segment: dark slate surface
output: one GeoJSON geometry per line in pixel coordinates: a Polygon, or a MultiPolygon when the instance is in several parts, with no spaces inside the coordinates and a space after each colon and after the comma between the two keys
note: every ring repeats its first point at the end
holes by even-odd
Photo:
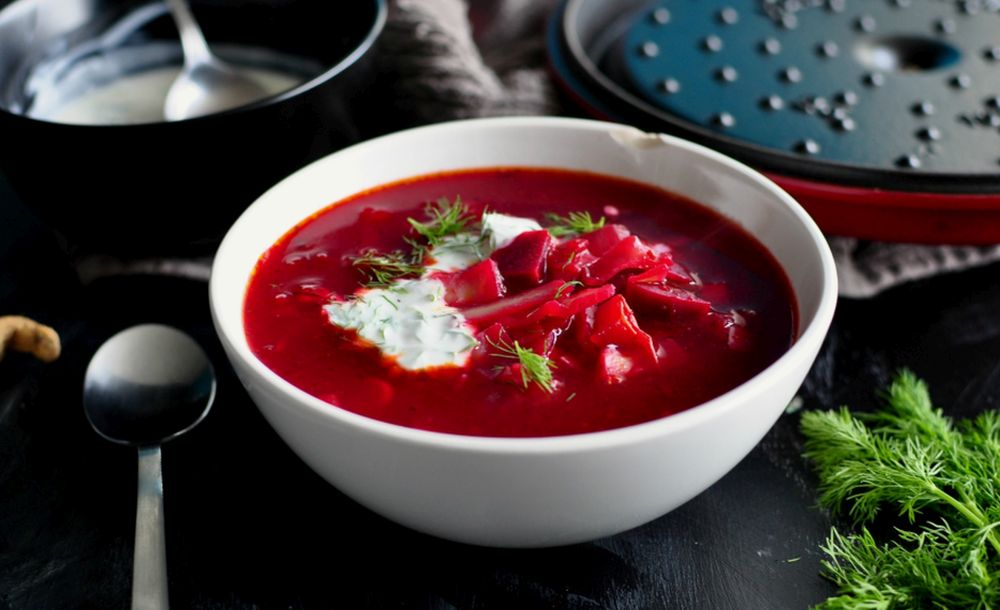
{"type": "MultiPolygon", "coordinates": [[[[815,506],[815,480],[799,456],[798,415],[784,415],[764,440],[734,471],[693,501],[655,522],[616,537],[565,548],[527,551],[483,549],[439,541],[401,528],[356,505],[307,469],[280,441],[247,398],[226,363],[210,324],[206,285],[192,281],[154,277],[119,277],[79,287],[55,240],[0,191],[0,311],[34,314],[61,331],[65,346],[63,359],[46,366],[16,355],[0,365],[0,609],[125,608],[129,605],[135,482],[135,451],[103,441],[88,428],[79,403],[84,370],[91,353],[110,334],[135,322],[170,322],[192,333],[208,350],[220,375],[217,405],[202,425],[164,448],[165,502],[171,598],[174,608],[682,608],[806,608],[834,591],[820,576],[817,546],[829,530],[830,518],[815,506]]],[[[873,392],[900,366],[907,365],[929,381],[935,398],[956,416],[999,405],[1000,390],[1000,265],[903,286],[869,302],[841,302],[831,334],[803,390],[808,408],[871,404],[873,392]]]]}

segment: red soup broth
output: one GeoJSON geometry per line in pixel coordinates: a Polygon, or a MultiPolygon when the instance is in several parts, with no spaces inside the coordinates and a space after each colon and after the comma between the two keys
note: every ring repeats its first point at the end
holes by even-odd
{"type": "MultiPolygon", "coordinates": [[[[401,426],[456,434],[498,437],[540,437],[607,430],[654,420],[689,408],[730,390],[767,367],[789,348],[797,333],[796,303],[789,281],[771,254],[747,232],[708,208],[653,186],[613,177],[567,170],[496,168],[434,174],[386,185],[332,204],[289,231],[262,256],[248,285],[244,313],[245,332],[251,349],[264,364],[293,385],[342,409],[401,426]],[[690,291],[711,304],[710,312],[636,307],[636,323],[650,338],[657,355],[653,366],[640,367],[613,383],[601,371],[598,351],[577,328],[584,322],[564,319],[550,356],[557,385],[550,393],[532,383],[525,387],[519,377],[497,373],[508,359],[479,357],[463,367],[447,366],[421,371],[407,371],[350,332],[332,325],[321,307],[330,299],[353,294],[364,282],[351,257],[369,248],[381,251],[409,250],[405,238],[415,236],[406,219],[423,219],[426,203],[458,196],[477,214],[483,210],[534,218],[546,227],[546,213],[583,212],[626,227],[648,245],[666,244],[676,267],[691,275],[690,291]]],[[[619,294],[635,271],[625,271],[613,280],[619,294]]]]}

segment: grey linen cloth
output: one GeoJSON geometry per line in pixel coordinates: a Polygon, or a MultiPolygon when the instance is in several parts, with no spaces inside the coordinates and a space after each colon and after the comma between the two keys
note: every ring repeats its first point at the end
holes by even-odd
{"type": "MultiPolygon", "coordinates": [[[[397,129],[441,121],[478,117],[512,115],[551,115],[565,113],[546,69],[544,24],[556,1],[547,0],[393,0],[390,5],[390,17],[380,43],[379,76],[390,128],[397,129]]],[[[865,298],[904,282],[1000,260],[1000,245],[980,247],[936,247],[861,241],[849,238],[831,237],[829,241],[836,260],[842,297],[865,298]]],[[[82,260],[77,267],[83,281],[114,273],[157,273],[208,279],[210,260],[164,260],[121,262],[102,257],[82,260]]]]}

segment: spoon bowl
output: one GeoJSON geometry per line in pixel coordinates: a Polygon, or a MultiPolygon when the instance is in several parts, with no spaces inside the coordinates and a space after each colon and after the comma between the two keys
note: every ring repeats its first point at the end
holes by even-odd
{"type": "Polygon", "coordinates": [[[214,399],[216,385],[213,367],[201,347],[187,335],[176,329],[164,325],[149,324],[131,327],[111,337],[95,353],[85,373],[83,405],[88,420],[97,433],[113,442],[137,446],[139,455],[137,507],[132,599],[132,608],[164,609],[168,607],[160,443],[176,437],[191,429],[205,417],[214,399]]]}
{"type": "Polygon", "coordinates": [[[231,109],[266,97],[270,93],[255,81],[219,59],[211,52],[200,27],[194,17],[186,0],[166,0],[178,28],[184,55],[184,66],[169,90],[164,105],[164,118],[169,121],[177,121],[231,109]]]}
{"type": "Polygon", "coordinates": [[[84,409],[91,426],[103,437],[117,443],[141,446],[160,444],[189,430],[202,420],[207,413],[214,397],[215,381],[212,366],[200,346],[187,335],[168,326],[150,324],[130,327],[112,337],[100,347],[91,360],[85,376],[84,409]]]}
{"type": "Polygon", "coordinates": [[[190,66],[186,63],[169,90],[164,105],[164,118],[169,121],[177,121],[206,115],[231,109],[265,97],[270,93],[248,77],[223,62],[214,60],[190,66]]]}

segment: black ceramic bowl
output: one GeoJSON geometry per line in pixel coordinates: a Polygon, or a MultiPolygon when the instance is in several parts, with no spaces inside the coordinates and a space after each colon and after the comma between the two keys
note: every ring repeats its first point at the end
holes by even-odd
{"type": "MultiPolygon", "coordinates": [[[[46,66],[47,82],[57,82],[61,74],[70,74],[75,63],[113,52],[127,58],[153,45],[174,46],[178,36],[163,4],[147,0],[14,0],[0,9],[0,167],[19,196],[65,237],[70,246],[82,251],[132,255],[208,253],[238,214],[266,188],[304,164],[359,139],[359,125],[367,120],[375,43],[386,19],[386,0],[335,2],[322,0],[191,0],[192,8],[218,55],[240,49],[267,49],[295,59],[304,82],[284,92],[236,109],[191,120],[123,125],[78,125],[31,118],[31,106],[38,97],[39,66],[46,66]]],[[[179,48],[172,61],[180,63],[179,48]]]]}

